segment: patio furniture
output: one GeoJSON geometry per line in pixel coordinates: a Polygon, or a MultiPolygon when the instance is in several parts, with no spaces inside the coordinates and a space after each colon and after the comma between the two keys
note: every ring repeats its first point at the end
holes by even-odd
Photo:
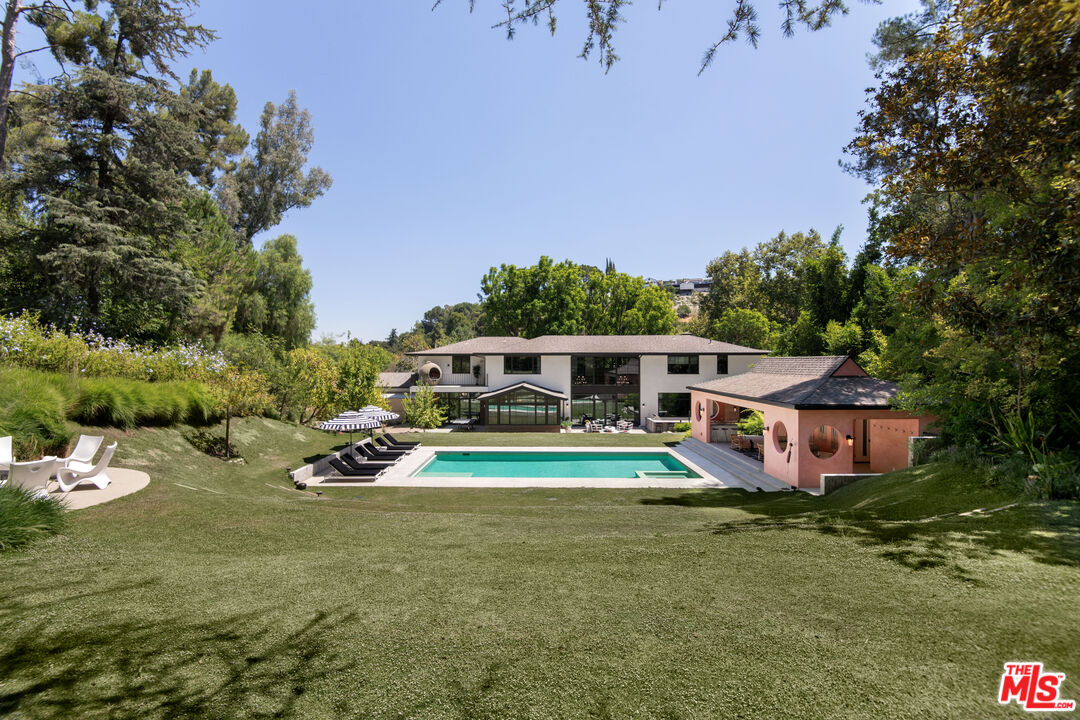
{"type": "Polygon", "coordinates": [[[395,452],[406,454],[416,449],[412,447],[402,447],[394,445],[389,441],[384,438],[378,437],[374,437],[372,440],[372,446],[377,450],[395,452]]]}
{"type": "Polygon", "coordinates": [[[764,435],[743,435],[744,441],[748,443],[748,446],[743,449],[751,450],[757,448],[764,442],[764,435]]]}
{"type": "Polygon", "coordinates": [[[366,445],[367,449],[374,453],[375,459],[380,459],[401,458],[408,454],[412,450],[394,450],[375,443],[373,438],[370,443],[361,443],[357,446],[366,445]]]}
{"type": "Polygon", "coordinates": [[[9,476],[7,482],[9,486],[22,488],[32,492],[41,499],[48,498],[47,483],[54,473],[57,459],[53,456],[47,456],[39,460],[26,462],[10,462],[9,476]]]}
{"type": "Polygon", "coordinates": [[[14,459],[12,452],[12,436],[5,436],[0,438],[0,471],[7,472],[11,463],[14,459]]]}
{"type": "Polygon", "coordinates": [[[58,483],[61,491],[68,492],[78,485],[85,483],[91,483],[99,489],[105,489],[111,481],[107,474],[109,464],[117,447],[118,443],[114,442],[106,448],[97,464],[83,470],[72,467],[59,467],[56,472],[58,483]]]}
{"type": "Polygon", "coordinates": [[[737,450],[742,450],[744,447],[744,443],[743,436],[736,433],[730,436],[730,448],[737,450]]]}
{"type": "Polygon", "coordinates": [[[394,436],[387,432],[383,436],[391,441],[395,445],[405,447],[418,447],[422,444],[419,442],[405,442],[397,440],[394,436]]]}
{"type": "Polygon", "coordinates": [[[472,430],[476,422],[476,418],[458,418],[448,422],[448,424],[454,427],[459,427],[468,430],[472,430]]]}
{"type": "Polygon", "coordinates": [[[358,443],[354,448],[369,460],[383,461],[388,460],[392,460],[396,463],[405,453],[393,453],[386,451],[377,454],[370,446],[365,443],[358,443]]]}
{"type": "Polygon", "coordinates": [[[104,440],[103,436],[80,435],[75,448],[69,456],[62,458],[58,458],[58,462],[64,467],[80,471],[87,471],[94,467],[93,458],[104,440]]]}
{"type": "Polygon", "coordinates": [[[350,467],[337,458],[330,458],[327,463],[343,477],[363,477],[372,479],[386,470],[386,467],[373,467],[365,469],[355,468],[350,467]]]}
{"type": "Polygon", "coordinates": [[[384,435],[380,438],[383,445],[389,449],[396,450],[404,452],[408,452],[416,449],[416,445],[400,445],[388,439],[384,435]]]}
{"type": "Polygon", "coordinates": [[[338,457],[342,460],[349,466],[354,469],[362,470],[367,472],[374,468],[387,468],[394,464],[389,462],[362,461],[352,455],[347,453],[343,453],[338,457]]]}

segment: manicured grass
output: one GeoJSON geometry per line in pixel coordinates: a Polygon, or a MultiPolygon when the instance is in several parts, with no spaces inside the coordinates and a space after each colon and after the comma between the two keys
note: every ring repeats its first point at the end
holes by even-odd
{"type": "Polygon", "coordinates": [[[541,446],[564,447],[650,447],[679,442],[685,438],[685,433],[534,433],[498,432],[396,432],[391,426],[390,433],[403,442],[417,441],[434,446],[479,446],[520,447],[541,446]]]}
{"type": "Polygon", "coordinates": [[[0,716],[35,718],[141,718],[330,717],[400,718],[612,717],[923,718],[1022,717],[1022,711],[997,705],[996,689],[1004,661],[1038,660],[1067,676],[1064,697],[1080,698],[1078,506],[1070,503],[1024,503],[992,513],[956,514],[1015,502],[957,466],[932,466],[856,483],[828,497],[715,491],[327,488],[321,498],[289,488],[283,468],[336,442],[331,436],[266,420],[238,421],[235,438],[248,464],[228,464],[194,452],[176,429],[145,429],[121,436],[118,464],[149,470],[154,482],[139,494],[72,514],[66,533],[0,557],[0,716]]]}

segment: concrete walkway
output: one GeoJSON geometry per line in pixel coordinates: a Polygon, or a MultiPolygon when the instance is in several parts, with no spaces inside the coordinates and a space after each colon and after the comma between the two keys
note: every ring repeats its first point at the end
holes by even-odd
{"type": "Polygon", "coordinates": [[[354,487],[361,485],[395,487],[525,488],[533,487],[561,488],[746,488],[744,484],[729,474],[706,469],[690,458],[678,452],[678,448],[654,447],[621,448],[617,447],[503,447],[481,446],[422,446],[404,457],[396,464],[375,480],[365,479],[345,481],[340,476],[314,477],[308,482],[309,487],[354,487]],[[667,452],[702,477],[696,478],[508,478],[484,477],[413,477],[414,473],[430,460],[436,451],[452,452],[503,452],[618,453],[648,453],[667,452]]]}
{"type": "Polygon", "coordinates": [[[149,484],[150,478],[148,474],[138,470],[110,467],[107,472],[111,482],[105,489],[99,489],[91,484],[80,485],[66,493],[62,492],[55,480],[50,480],[47,488],[51,497],[60,499],[68,510],[77,510],[107,502],[141,490],[149,484]]]}

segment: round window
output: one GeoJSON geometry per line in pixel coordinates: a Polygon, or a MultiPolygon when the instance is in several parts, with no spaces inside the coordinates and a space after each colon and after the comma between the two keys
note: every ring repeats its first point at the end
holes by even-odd
{"type": "Polygon", "coordinates": [[[839,450],[840,444],[840,433],[836,428],[830,425],[821,425],[812,429],[808,438],[809,448],[813,455],[821,459],[827,459],[832,457],[839,450]]]}
{"type": "Polygon", "coordinates": [[[786,451],[788,444],[788,440],[787,429],[783,422],[779,421],[774,423],[771,429],[773,442],[774,446],[778,452],[782,453],[786,451]]]}
{"type": "Polygon", "coordinates": [[[699,421],[703,418],[703,409],[701,401],[696,401],[695,411],[696,419],[699,421]]]}
{"type": "Polygon", "coordinates": [[[429,378],[434,381],[438,381],[441,377],[441,370],[437,367],[432,367],[429,371],[429,378]]]}
{"type": "Polygon", "coordinates": [[[716,401],[710,401],[710,417],[711,421],[716,422],[722,421],[721,412],[721,405],[716,401]]]}

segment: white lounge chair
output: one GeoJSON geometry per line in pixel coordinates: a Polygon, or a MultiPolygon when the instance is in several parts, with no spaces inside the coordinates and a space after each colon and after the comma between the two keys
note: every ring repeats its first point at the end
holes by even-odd
{"type": "Polygon", "coordinates": [[[12,452],[12,436],[5,436],[0,438],[0,471],[8,471],[10,464],[14,459],[12,452]]]}
{"type": "Polygon", "coordinates": [[[10,462],[10,472],[7,484],[14,487],[20,487],[33,492],[39,497],[48,498],[47,484],[54,471],[57,461],[55,457],[48,456],[40,460],[25,462],[10,462]]]}
{"type": "Polygon", "coordinates": [[[61,491],[68,492],[78,485],[84,482],[92,483],[100,489],[106,488],[111,481],[107,474],[109,464],[117,446],[116,442],[106,447],[106,448],[97,464],[85,471],[63,466],[57,470],[57,480],[61,491]]]}
{"type": "Polygon", "coordinates": [[[83,472],[90,470],[94,466],[93,458],[104,440],[104,436],[94,436],[80,435],[79,439],[75,448],[69,456],[57,459],[61,466],[83,472]]]}

